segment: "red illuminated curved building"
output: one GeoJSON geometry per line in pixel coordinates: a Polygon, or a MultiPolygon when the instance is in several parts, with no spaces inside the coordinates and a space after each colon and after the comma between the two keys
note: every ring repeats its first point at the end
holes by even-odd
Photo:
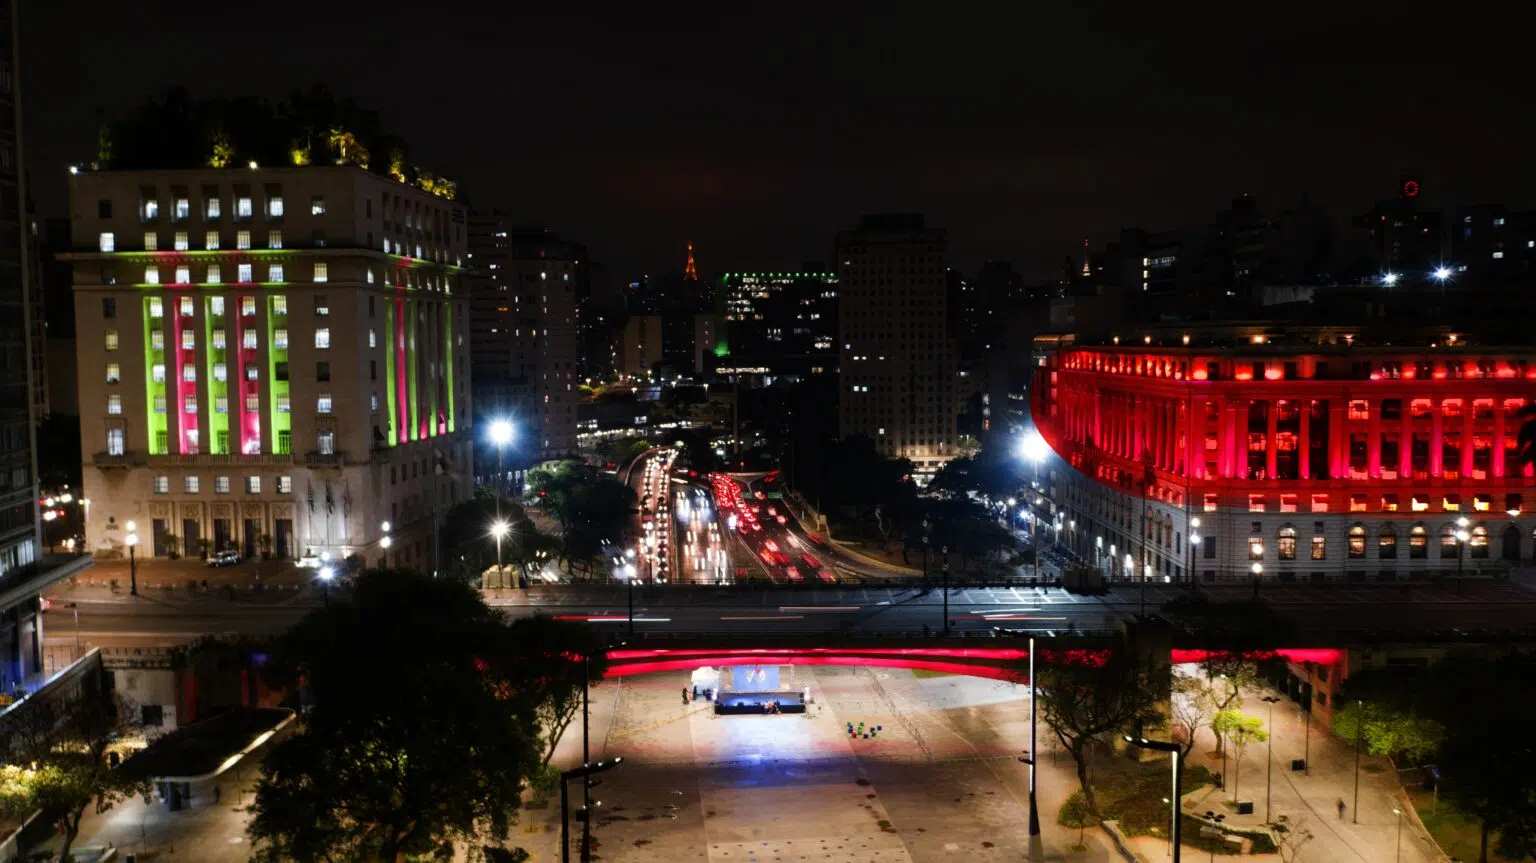
{"type": "Polygon", "coordinates": [[[1059,341],[1041,360],[1030,403],[1036,426],[1054,451],[1049,482],[1062,542],[1116,579],[1148,571],[1155,580],[1259,578],[1285,581],[1400,580],[1505,572],[1513,561],[1532,558],[1535,519],[1532,468],[1520,460],[1519,438],[1525,410],[1536,398],[1536,350],[1484,347],[1444,332],[1373,344],[1347,330],[1267,331],[1262,328],[1234,328],[1216,337],[1147,332],[1098,346],[1059,341]]]}

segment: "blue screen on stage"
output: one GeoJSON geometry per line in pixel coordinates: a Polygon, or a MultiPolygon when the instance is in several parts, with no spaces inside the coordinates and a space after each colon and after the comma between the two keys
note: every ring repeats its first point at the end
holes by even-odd
{"type": "Polygon", "coordinates": [[[779,677],[779,667],[776,665],[752,666],[736,666],[732,668],[732,690],[742,692],[752,692],[775,691],[780,688],[779,677]]]}

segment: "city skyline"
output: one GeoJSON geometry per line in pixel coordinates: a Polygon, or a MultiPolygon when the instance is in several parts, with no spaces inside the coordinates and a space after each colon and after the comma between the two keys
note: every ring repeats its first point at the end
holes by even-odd
{"type": "MultiPolygon", "coordinates": [[[[1330,15],[1328,31],[1313,30],[1303,9],[1286,21],[1140,20],[1124,14],[1096,21],[990,16],[985,27],[939,29],[914,14],[819,10],[813,19],[778,6],[773,17],[699,8],[643,18],[633,13],[591,19],[559,12],[516,18],[446,12],[434,25],[455,41],[454,62],[472,86],[446,89],[435,74],[403,79],[386,73],[397,19],[387,4],[375,15],[310,10],[307,31],[225,10],[167,1],[155,7],[174,23],[122,41],[142,16],[105,5],[87,15],[52,5],[25,10],[23,50],[32,105],[72,105],[73,110],[34,111],[29,123],[35,196],[44,215],[63,213],[63,167],[90,157],[98,125],[173,85],[194,82],[193,95],[254,94],[275,100],[318,82],[377,111],[410,142],[420,162],[457,180],[478,209],[496,205],[580,239],[619,274],[680,270],[685,242],[693,242],[705,274],[825,258],[837,229],[867,212],[921,212],[952,231],[956,267],[968,273],[986,259],[1010,259],[1030,281],[1052,277],[1085,236],[1097,247],[1130,225],[1156,230],[1203,219],[1242,193],[1274,208],[1291,206],[1304,192],[1341,218],[1378,200],[1404,169],[1424,176],[1426,204],[1536,199],[1536,175],[1519,167],[1522,138],[1499,120],[1519,78],[1497,32],[1481,32],[1476,87],[1411,21],[1330,15]],[[217,34],[235,26],[261,35],[262,51],[285,58],[285,74],[272,76],[263,63],[226,63],[217,34]],[[487,112],[486,104],[567,105],[565,116],[524,128],[515,111],[487,112]],[[1412,58],[1413,77],[1382,75],[1376,45],[1412,58]],[[309,34],[344,26],[356,37],[315,51],[309,34]],[[520,39],[511,62],[497,47],[520,39]],[[529,28],[554,38],[521,40],[529,28]]],[[[1458,23],[1436,26],[1438,42],[1459,42],[1458,23]]]]}

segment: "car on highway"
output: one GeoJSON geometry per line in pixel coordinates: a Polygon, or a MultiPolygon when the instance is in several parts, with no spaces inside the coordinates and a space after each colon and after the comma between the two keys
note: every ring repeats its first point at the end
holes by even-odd
{"type": "Polygon", "coordinates": [[[801,557],[807,566],[811,567],[813,569],[821,569],[821,564],[818,559],[808,552],[802,552],[801,557]]]}
{"type": "Polygon", "coordinates": [[[211,554],[207,560],[207,566],[214,568],[237,565],[242,561],[242,557],[239,551],[235,550],[225,550],[211,554]]]}
{"type": "Polygon", "coordinates": [[[802,576],[796,567],[791,565],[785,567],[785,575],[793,582],[798,582],[802,580],[802,576]]]}

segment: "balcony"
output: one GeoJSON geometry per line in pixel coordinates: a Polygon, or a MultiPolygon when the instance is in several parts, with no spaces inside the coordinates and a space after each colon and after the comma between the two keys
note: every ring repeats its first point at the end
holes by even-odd
{"type": "Polygon", "coordinates": [[[326,453],[312,451],[305,454],[305,463],[308,468],[341,468],[344,464],[344,458],[342,452],[326,453]]]}
{"type": "Polygon", "coordinates": [[[196,454],[171,454],[148,456],[147,464],[158,467],[200,467],[221,466],[244,467],[271,465],[276,466],[292,464],[294,460],[292,454],[241,454],[237,453],[219,454],[200,453],[196,454]]]}
{"type": "Polygon", "coordinates": [[[106,452],[99,452],[92,455],[92,464],[101,469],[126,469],[145,466],[148,462],[148,455],[138,451],[127,451],[121,454],[113,454],[106,452]]]}

